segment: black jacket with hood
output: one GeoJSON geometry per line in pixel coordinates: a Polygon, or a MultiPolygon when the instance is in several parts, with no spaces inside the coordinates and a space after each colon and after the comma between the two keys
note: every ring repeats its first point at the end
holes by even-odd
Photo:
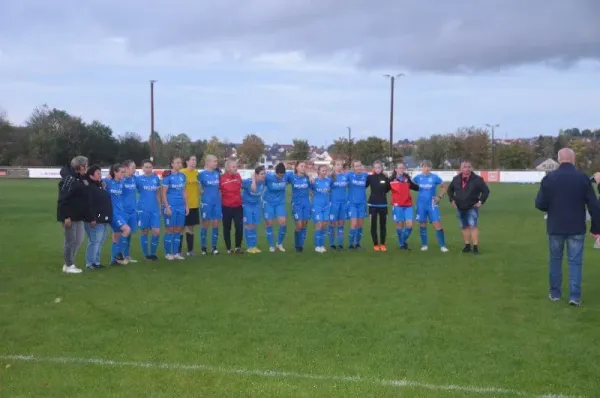
{"type": "Polygon", "coordinates": [[[95,221],[96,218],[92,206],[87,179],[83,176],[79,175],[71,166],[66,166],[61,169],[60,174],[62,178],[58,185],[57,220],[63,223],[65,219],[70,218],[72,222],[81,221],[95,221]]]}
{"type": "Polygon", "coordinates": [[[94,181],[88,178],[89,186],[89,190],[92,207],[95,216],[94,220],[99,224],[110,224],[112,221],[112,204],[110,194],[105,188],[102,181],[94,181]]]}

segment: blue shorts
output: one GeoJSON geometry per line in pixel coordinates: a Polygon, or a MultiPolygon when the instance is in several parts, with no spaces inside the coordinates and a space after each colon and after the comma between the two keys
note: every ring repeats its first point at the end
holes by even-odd
{"type": "Polygon", "coordinates": [[[333,222],[338,221],[344,221],[348,219],[348,204],[344,202],[345,203],[332,203],[330,213],[329,220],[333,222]]]}
{"type": "Polygon", "coordinates": [[[311,216],[311,206],[309,201],[302,203],[292,203],[292,208],[293,216],[295,221],[306,221],[310,220],[311,216]]]}
{"type": "Polygon", "coordinates": [[[243,204],[243,220],[245,225],[256,225],[260,224],[260,216],[261,206],[258,204],[254,205],[248,204],[243,204]]]}
{"type": "Polygon", "coordinates": [[[457,214],[460,224],[461,228],[473,227],[477,227],[479,214],[479,209],[474,207],[468,210],[457,210],[457,214]]]}
{"type": "Polygon", "coordinates": [[[202,220],[205,221],[222,220],[222,207],[221,203],[202,203],[201,209],[202,215],[202,220]]]}
{"type": "Polygon", "coordinates": [[[138,212],[138,227],[142,230],[155,229],[159,229],[161,225],[160,216],[160,211],[147,211],[143,210],[138,212]]]}
{"type": "Polygon", "coordinates": [[[164,212],[165,227],[183,227],[185,223],[185,207],[171,207],[171,215],[169,216],[164,212]]]}
{"type": "Polygon", "coordinates": [[[285,203],[274,204],[270,204],[265,202],[263,207],[263,211],[264,219],[267,221],[273,220],[274,218],[285,217],[287,216],[286,207],[285,203]]]}
{"type": "Polygon", "coordinates": [[[137,212],[135,211],[124,214],[126,224],[130,227],[132,233],[136,232],[138,224],[138,221],[137,212]]]}
{"type": "Polygon", "coordinates": [[[362,219],[366,218],[367,214],[366,207],[366,203],[364,204],[357,204],[349,203],[348,206],[348,218],[351,219],[362,219]]]}
{"type": "Polygon", "coordinates": [[[121,232],[121,228],[126,225],[127,225],[126,220],[124,216],[120,214],[113,214],[111,225],[111,229],[112,228],[114,232],[119,233],[121,232]]]}
{"type": "Polygon", "coordinates": [[[330,207],[328,206],[326,207],[313,207],[312,210],[312,221],[316,223],[321,222],[328,222],[330,217],[330,207]]]}
{"type": "Polygon", "coordinates": [[[393,215],[393,221],[397,223],[401,222],[412,221],[413,219],[413,210],[412,206],[403,207],[399,206],[394,206],[392,211],[393,215]]]}
{"type": "Polygon", "coordinates": [[[421,223],[425,223],[429,221],[431,223],[440,222],[441,218],[439,209],[438,205],[431,203],[426,204],[418,203],[416,211],[417,213],[415,221],[421,223]]]}

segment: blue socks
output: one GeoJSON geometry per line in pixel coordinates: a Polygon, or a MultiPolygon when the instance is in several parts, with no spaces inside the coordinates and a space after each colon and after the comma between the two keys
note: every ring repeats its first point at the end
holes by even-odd
{"type": "Polygon", "coordinates": [[[302,231],[300,230],[295,230],[294,233],[294,247],[296,248],[300,248],[301,235],[302,231]]]}
{"type": "Polygon", "coordinates": [[[140,243],[144,257],[148,257],[149,256],[148,249],[148,235],[146,234],[141,234],[140,237],[140,243]]]}
{"type": "Polygon", "coordinates": [[[164,242],[163,240],[165,255],[169,255],[174,253],[172,253],[173,246],[172,244],[173,234],[169,233],[166,233],[164,236],[164,242]]]}
{"type": "Polygon", "coordinates": [[[151,240],[150,255],[155,256],[157,252],[157,250],[159,243],[159,236],[157,235],[152,235],[151,240]]]}
{"type": "Polygon", "coordinates": [[[441,247],[445,247],[445,239],[444,230],[442,229],[438,230],[436,230],[436,237],[440,246],[441,247]]]}
{"type": "Polygon", "coordinates": [[[206,249],[208,247],[206,246],[207,240],[207,228],[203,228],[202,226],[201,231],[200,237],[201,243],[201,247],[202,249],[206,249]]]}
{"type": "Polygon", "coordinates": [[[420,227],[420,238],[422,246],[427,246],[428,239],[427,232],[427,227],[420,227]]]}
{"type": "Polygon", "coordinates": [[[360,244],[362,237],[363,231],[363,227],[359,227],[357,230],[356,243],[356,245],[360,245],[360,244]]]}
{"type": "Polygon", "coordinates": [[[123,249],[123,254],[126,258],[130,257],[130,256],[131,236],[126,237],[123,249]]]}
{"type": "Polygon", "coordinates": [[[273,226],[267,226],[266,229],[266,233],[268,242],[270,247],[274,247],[275,246],[274,241],[273,230],[273,226]]]}
{"type": "Polygon", "coordinates": [[[278,245],[282,245],[285,239],[286,234],[287,230],[287,225],[281,225],[279,226],[278,235],[278,245]]]}
{"type": "Polygon", "coordinates": [[[329,242],[330,246],[336,246],[336,239],[335,228],[333,225],[329,225],[328,228],[328,234],[329,242]]]}
{"type": "Polygon", "coordinates": [[[356,240],[357,230],[353,228],[351,228],[349,234],[349,245],[353,246],[354,245],[356,240]]]}
{"type": "Polygon", "coordinates": [[[344,226],[338,226],[337,229],[337,245],[339,246],[343,246],[344,240],[344,226]]]}
{"type": "Polygon", "coordinates": [[[111,246],[111,257],[110,261],[112,264],[115,260],[116,255],[119,254],[120,250],[120,246],[119,243],[117,243],[113,242],[111,246]]]}
{"type": "Polygon", "coordinates": [[[213,229],[212,227],[212,248],[214,249],[216,248],[218,243],[219,231],[218,227],[214,227],[213,229]]]}
{"type": "Polygon", "coordinates": [[[119,251],[124,257],[128,257],[125,254],[129,252],[128,245],[129,241],[128,237],[124,237],[122,234],[119,241],[119,245],[120,247],[119,251]]]}
{"type": "Polygon", "coordinates": [[[179,254],[179,249],[182,235],[179,233],[177,232],[172,235],[172,245],[171,254],[179,254]]]}
{"type": "Polygon", "coordinates": [[[403,235],[403,239],[402,239],[404,244],[406,244],[412,232],[412,227],[408,227],[404,229],[403,235]]]}
{"type": "Polygon", "coordinates": [[[404,228],[396,228],[396,231],[398,243],[401,248],[404,244],[405,243],[404,238],[404,228]]]}

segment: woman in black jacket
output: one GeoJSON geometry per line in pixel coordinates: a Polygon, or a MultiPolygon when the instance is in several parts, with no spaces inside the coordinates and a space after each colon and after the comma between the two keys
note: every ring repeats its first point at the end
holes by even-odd
{"type": "Polygon", "coordinates": [[[370,195],[368,200],[368,204],[371,224],[371,234],[375,251],[387,251],[386,245],[387,219],[388,209],[387,198],[387,194],[390,190],[390,180],[383,172],[383,164],[379,161],[373,162],[373,174],[369,175],[366,183],[366,187],[370,187],[370,195]],[[379,221],[379,238],[377,231],[378,219],[379,221]]]}
{"type": "Polygon", "coordinates": [[[86,267],[91,270],[105,268],[100,261],[101,251],[108,233],[108,228],[112,220],[112,204],[110,195],[106,190],[102,178],[101,170],[99,166],[93,165],[88,170],[86,174],[89,185],[89,190],[92,210],[95,218],[86,223],[85,227],[88,238],[88,243],[86,253],[86,267]]]}

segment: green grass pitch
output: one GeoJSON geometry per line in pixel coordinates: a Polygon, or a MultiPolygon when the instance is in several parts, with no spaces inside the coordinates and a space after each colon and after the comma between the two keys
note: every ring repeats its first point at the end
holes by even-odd
{"type": "MultiPolygon", "coordinates": [[[[492,195],[481,216],[481,256],[460,254],[462,244],[455,213],[445,201],[441,209],[450,253],[440,253],[431,230],[430,252],[401,252],[396,248],[394,228],[390,220],[388,253],[371,252],[366,224],[362,252],[314,254],[310,233],[307,253],[267,253],[239,256],[198,257],[179,262],[141,263],[76,275],[61,274],[62,230],[55,220],[57,181],[1,180],[0,185],[0,397],[288,397],[445,397],[566,395],[571,396],[597,396],[600,392],[600,251],[593,250],[591,238],[586,245],[582,308],[570,308],[565,301],[553,303],[547,299],[547,247],[543,215],[532,207],[537,185],[491,185],[492,195]]],[[[132,244],[134,258],[141,258],[137,235],[132,244]]],[[[290,224],[286,248],[292,249],[293,231],[290,224]]],[[[412,248],[418,248],[418,230],[411,238],[412,248]]],[[[264,235],[260,236],[261,248],[266,249],[264,235]]],[[[103,259],[110,254],[107,241],[103,259]]],[[[81,249],[78,266],[84,265],[81,249]]]]}

